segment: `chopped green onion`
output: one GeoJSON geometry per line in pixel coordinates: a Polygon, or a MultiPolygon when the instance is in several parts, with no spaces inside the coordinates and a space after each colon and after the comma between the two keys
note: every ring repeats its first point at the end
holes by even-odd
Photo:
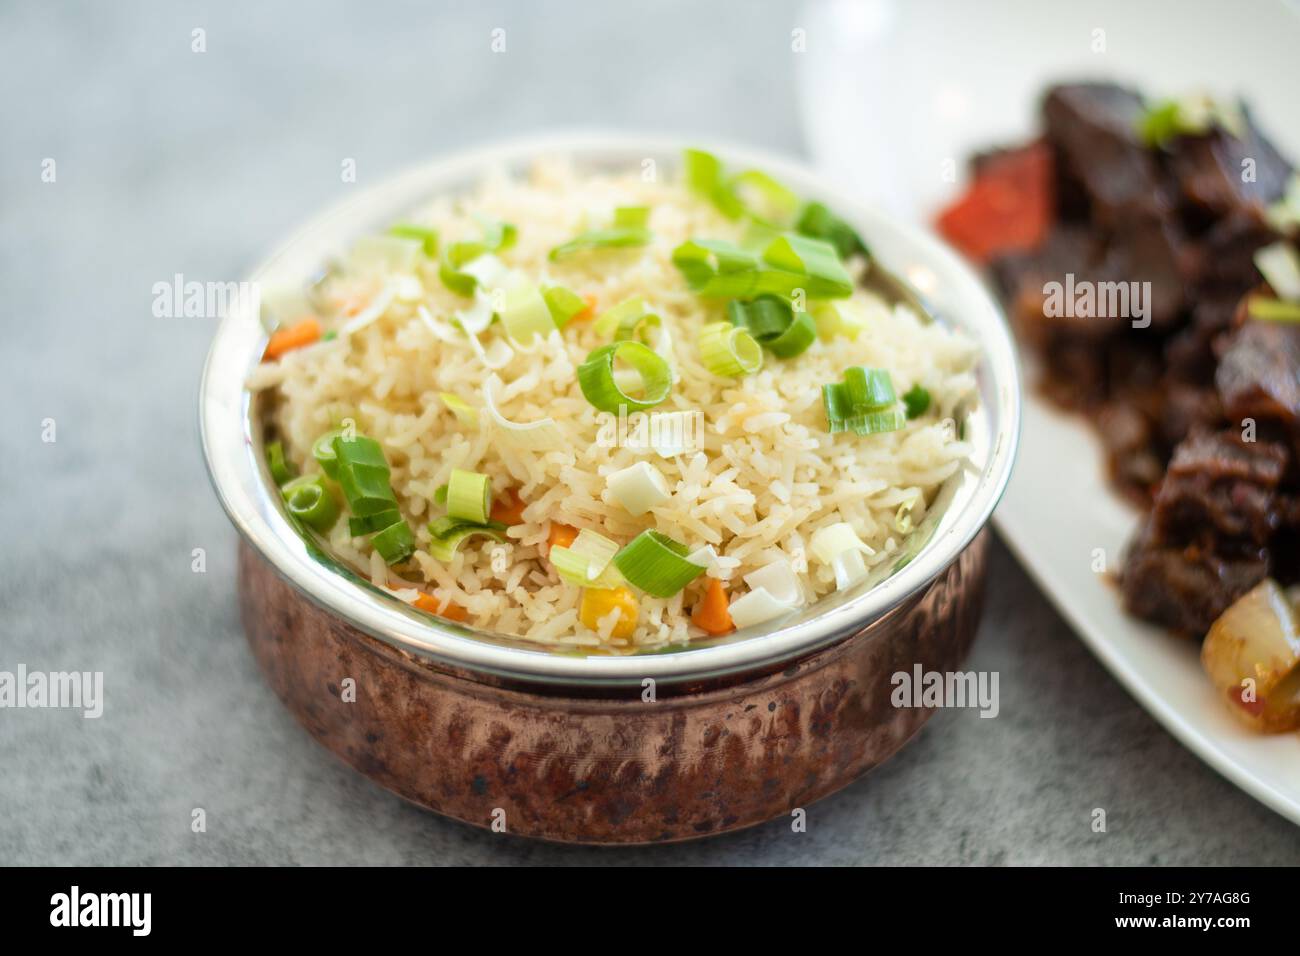
{"type": "Polygon", "coordinates": [[[916,384],[902,396],[908,419],[914,419],[924,414],[930,407],[932,400],[931,393],[920,384],[916,384]]]}
{"type": "Polygon", "coordinates": [[[613,563],[630,584],[653,596],[663,598],[671,597],[705,571],[705,567],[686,559],[689,552],[687,547],[654,530],[645,530],[614,556],[613,563]]]}
{"type": "Polygon", "coordinates": [[[837,589],[844,590],[855,584],[867,575],[868,569],[861,555],[875,553],[873,549],[860,540],[852,526],[845,522],[838,522],[820,529],[813,534],[809,543],[810,550],[821,563],[832,567],[835,573],[837,589]]]}
{"type": "Polygon", "coordinates": [[[653,239],[647,225],[649,213],[648,207],[620,207],[615,209],[611,225],[606,228],[589,230],[552,249],[549,254],[550,260],[557,261],[581,252],[594,249],[635,247],[647,245],[653,239]]]}
{"type": "Polygon", "coordinates": [[[389,234],[396,237],[419,240],[422,244],[424,254],[430,258],[436,258],[439,245],[439,235],[436,229],[408,223],[399,223],[392,226],[389,230],[389,234]]]}
{"type": "Polygon", "coordinates": [[[549,558],[561,578],[568,582],[582,587],[611,588],[619,586],[622,582],[622,576],[610,563],[619,550],[617,543],[595,532],[583,529],[569,547],[555,546],[550,549],[549,558]]]}
{"type": "Polygon", "coordinates": [[[465,521],[447,516],[443,516],[429,523],[428,529],[433,538],[428,551],[436,559],[445,563],[451,560],[462,543],[471,536],[483,535],[500,542],[505,542],[503,532],[508,528],[504,523],[492,521],[482,524],[465,521]]]}
{"type": "Polygon", "coordinates": [[[1250,317],[1258,320],[1284,322],[1300,322],[1300,302],[1289,302],[1256,294],[1248,297],[1247,302],[1247,310],[1250,317]]]}
{"type": "Polygon", "coordinates": [[[554,324],[556,328],[563,329],[566,324],[588,307],[587,302],[576,293],[562,286],[551,286],[545,288],[542,293],[554,324]]]}
{"type": "Polygon", "coordinates": [[[1245,121],[1239,106],[1235,103],[1221,102],[1203,94],[1195,94],[1176,99],[1164,100],[1148,105],[1136,122],[1140,138],[1150,147],[1164,147],[1171,140],[1180,135],[1204,135],[1216,124],[1239,140],[1245,132],[1245,121]]]}
{"type": "Polygon", "coordinates": [[[337,339],[338,335],[338,331],[332,329],[325,332],[321,339],[322,342],[328,342],[337,339]]]}
{"type": "Polygon", "coordinates": [[[410,526],[403,520],[390,525],[372,536],[371,543],[389,566],[408,559],[414,550],[414,538],[410,526]]]}
{"type": "Polygon", "coordinates": [[[698,347],[701,361],[712,374],[727,377],[738,377],[756,372],[761,368],[763,359],[761,346],[746,329],[734,326],[727,322],[708,323],[702,328],[698,340],[698,347]]]}
{"type": "Polygon", "coordinates": [[[517,234],[515,226],[480,216],[479,220],[483,230],[483,238],[478,241],[465,241],[453,243],[445,250],[439,271],[440,279],[447,288],[463,296],[472,296],[480,281],[473,271],[466,269],[468,265],[481,257],[507,249],[514,244],[517,234]]]}
{"type": "Polygon", "coordinates": [[[546,338],[556,326],[544,296],[535,286],[525,284],[505,290],[500,316],[510,338],[518,344],[527,345],[533,342],[537,337],[546,338]]]}
{"type": "Polygon", "coordinates": [[[692,239],[674,248],[672,258],[693,291],[704,297],[750,298],[765,293],[775,294],[790,298],[801,288],[808,299],[844,298],[852,294],[852,280],[840,262],[834,246],[820,240],[792,234],[779,234],[768,241],[761,254],[724,241],[692,239]]]}
{"type": "Polygon", "coordinates": [[[652,465],[645,461],[639,461],[628,467],[607,475],[606,485],[612,497],[632,515],[639,516],[668,501],[671,497],[665,480],[660,472],[652,465]]]}
{"type": "Polygon", "coordinates": [[[701,150],[687,149],[684,153],[684,177],[689,188],[708,199],[726,216],[731,219],[739,218],[744,212],[743,202],[727,187],[723,173],[723,165],[717,157],[701,150]]]}
{"type": "Polygon", "coordinates": [[[352,537],[357,538],[380,531],[402,520],[400,512],[395,508],[371,515],[359,517],[354,516],[349,518],[349,531],[352,537]]]}
{"type": "Polygon", "coordinates": [[[667,398],[672,382],[672,373],[667,361],[641,342],[626,340],[594,349],[578,369],[579,384],[589,403],[599,410],[617,414],[621,406],[626,406],[629,411],[644,411],[661,403],[667,398]],[[615,380],[615,360],[623,361],[640,376],[642,398],[632,398],[621,389],[615,380]]]}
{"type": "Polygon", "coordinates": [[[1285,241],[1278,241],[1255,251],[1253,258],[1255,266],[1279,298],[1285,301],[1300,301],[1300,257],[1293,246],[1285,241]]]}
{"type": "Polygon", "coordinates": [[[323,478],[318,475],[295,478],[283,487],[282,493],[288,512],[298,520],[320,532],[329,531],[339,516],[339,507],[331,492],[325,487],[323,478]]]}
{"type": "Polygon", "coordinates": [[[906,417],[896,406],[897,400],[888,371],[852,366],[844,372],[844,382],[823,385],[823,400],[830,433],[853,430],[858,436],[898,430],[906,426],[906,417]]]}
{"type": "Polygon", "coordinates": [[[481,524],[487,522],[491,507],[491,482],[487,475],[453,468],[447,487],[446,502],[448,516],[454,518],[481,524]]]}
{"type": "Polygon", "coordinates": [[[535,451],[549,450],[564,445],[564,437],[559,427],[552,418],[546,417],[530,423],[517,423],[505,418],[497,407],[494,395],[495,389],[502,386],[501,380],[494,374],[488,379],[483,388],[485,409],[494,428],[498,433],[503,443],[511,447],[535,451]]]}
{"type": "Polygon", "coordinates": [[[846,222],[834,214],[830,209],[820,202],[809,202],[801,212],[795,226],[795,230],[802,235],[827,241],[834,247],[841,258],[845,259],[854,254],[869,255],[869,250],[857,232],[846,222]]]}
{"type": "Polygon", "coordinates": [[[266,454],[270,472],[277,485],[283,486],[294,478],[297,473],[291,462],[286,461],[282,442],[274,441],[266,446],[266,454]]]}
{"type": "Polygon", "coordinates": [[[330,478],[337,480],[338,476],[337,460],[333,444],[335,438],[343,434],[342,429],[335,429],[322,434],[312,445],[312,455],[321,467],[323,472],[330,478]]]}
{"type": "Polygon", "coordinates": [[[593,323],[593,329],[602,336],[614,336],[621,329],[627,328],[630,322],[633,330],[648,310],[642,296],[633,296],[605,310],[596,317],[593,323]]]}
{"type": "Polygon", "coordinates": [[[737,174],[728,181],[727,186],[732,195],[737,197],[750,216],[761,222],[785,226],[793,220],[799,204],[799,196],[766,173],[758,170],[748,170],[737,174]]]}
{"type": "Polygon", "coordinates": [[[836,298],[849,296],[852,291],[852,279],[845,270],[834,245],[820,239],[787,233],[776,238],[763,252],[764,261],[780,270],[806,276],[809,281],[805,288],[808,298],[836,298]]]}
{"type": "Polygon", "coordinates": [[[472,428],[477,428],[479,423],[478,413],[475,409],[462,399],[452,393],[442,392],[439,396],[444,405],[453,413],[460,424],[472,428]]]}
{"type": "Polygon", "coordinates": [[[843,299],[816,303],[810,310],[817,328],[818,335],[824,340],[831,340],[838,336],[853,340],[867,327],[866,310],[862,302],[849,299],[843,299]]]}
{"type": "Polygon", "coordinates": [[[350,266],[362,272],[375,273],[412,273],[422,249],[422,242],[393,235],[371,235],[358,238],[354,244],[349,262],[350,266]]]}
{"type": "Polygon", "coordinates": [[[728,303],[728,317],[734,326],[745,329],[756,341],[779,357],[792,358],[804,352],[816,338],[816,328],[812,317],[805,311],[795,312],[790,303],[774,295],[765,295],[748,302],[734,300],[728,303]]]}
{"type": "Polygon", "coordinates": [[[396,499],[390,483],[390,471],[381,447],[374,439],[359,435],[350,440],[341,434],[332,441],[337,461],[337,480],[354,515],[361,516],[377,514],[396,506],[396,499]]]}
{"type": "Polygon", "coordinates": [[[733,600],[729,608],[733,622],[738,629],[765,622],[794,610],[803,600],[797,576],[790,562],[784,558],[780,558],[744,576],[744,580],[751,588],[750,592],[733,600]]]}

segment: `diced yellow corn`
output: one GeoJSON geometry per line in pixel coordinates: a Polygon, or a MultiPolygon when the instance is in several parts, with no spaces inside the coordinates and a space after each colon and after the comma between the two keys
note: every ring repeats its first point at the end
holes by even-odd
{"type": "Polygon", "coordinates": [[[628,587],[620,587],[609,589],[586,588],[583,592],[580,607],[580,618],[583,624],[593,630],[598,630],[600,620],[606,617],[616,607],[620,613],[611,633],[610,637],[627,638],[633,634],[636,626],[639,609],[637,599],[628,587]]]}

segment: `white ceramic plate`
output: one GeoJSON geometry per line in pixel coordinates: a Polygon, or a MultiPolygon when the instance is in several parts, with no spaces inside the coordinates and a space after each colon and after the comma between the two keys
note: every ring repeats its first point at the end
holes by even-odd
{"type": "MultiPolygon", "coordinates": [[[[1300,10],[1281,0],[1243,5],[1205,0],[1146,0],[1142,3],[1091,2],[1069,6],[1017,0],[988,3],[943,3],[936,0],[830,0],[809,5],[803,17],[809,52],[799,60],[800,97],[809,145],[818,166],[861,197],[923,222],[960,188],[964,159],[973,150],[1016,140],[1034,128],[1040,91],[1055,78],[1117,78],[1158,96],[1200,89],[1246,96],[1262,125],[1285,153],[1300,158],[1300,102],[1292,91],[1294,52],[1300,44],[1300,10]],[[1104,31],[1104,51],[1094,51],[1098,30],[1104,31]],[[958,181],[945,175],[954,162],[958,181]]],[[[1101,445],[1083,419],[1060,412],[1031,393],[1025,399],[1020,457],[995,520],[1022,562],[1103,663],[1170,732],[1232,782],[1281,814],[1300,824],[1300,735],[1259,736],[1237,724],[1200,669],[1197,646],[1124,616],[1109,575],[1093,572],[1095,549],[1101,548],[1111,572],[1138,522],[1138,515],[1107,487],[1101,445]]]]}

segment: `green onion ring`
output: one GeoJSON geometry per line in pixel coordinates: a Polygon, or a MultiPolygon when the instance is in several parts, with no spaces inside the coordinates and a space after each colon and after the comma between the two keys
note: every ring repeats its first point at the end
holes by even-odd
{"type": "Polygon", "coordinates": [[[698,348],[702,362],[712,374],[720,376],[738,377],[756,372],[761,368],[763,359],[761,347],[748,330],[725,322],[716,322],[705,325],[701,330],[698,340],[698,348]]]}
{"type": "Polygon", "coordinates": [[[475,535],[484,535],[500,542],[505,542],[504,533],[508,527],[501,522],[491,521],[481,524],[465,521],[447,516],[443,516],[429,523],[427,527],[433,539],[428,549],[431,556],[444,563],[451,561],[459,547],[468,538],[475,535]]]}
{"type": "Polygon", "coordinates": [[[337,458],[333,445],[334,439],[344,434],[342,429],[335,429],[322,434],[312,445],[312,455],[319,464],[327,477],[337,480],[338,475],[337,458]]]}
{"type": "Polygon", "coordinates": [[[628,582],[652,596],[663,598],[671,597],[706,570],[704,566],[687,560],[688,548],[655,530],[645,530],[614,556],[613,563],[628,582]]]}
{"type": "Polygon", "coordinates": [[[266,446],[266,455],[270,472],[277,485],[283,486],[295,477],[296,471],[291,462],[286,460],[282,442],[274,441],[266,446]]]}
{"type": "Polygon", "coordinates": [[[728,316],[733,325],[744,328],[764,347],[779,357],[792,358],[804,352],[816,338],[816,325],[810,314],[805,311],[795,312],[788,301],[774,295],[762,295],[748,302],[733,300],[728,303],[728,316]]]}
{"type": "Polygon", "coordinates": [[[636,341],[624,340],[600,347],[592,351],[577,371],[580,386],[585,397],[598,410],[618,415],[620,407],[626,406],[629,411],[644,411],[662,403],[668,396],[672,381],[670,368],[666,360],[644,344],[636,341]],[[637,399],[627,396],[617,385],[614,376],[614,366],[616,358],[630,366],[641,376],[644,398],[637,399]]]}
{"type": "Polygon", "coordinates": [[[333,526],[339,515],[339,504],[325,485],[320,475],[298,477],[287,484],[281,490],[288,512],[302,522],[318,531],[325,532],[333,526]]]}
{"type": "Polygon", "coordinates": [[[487,522],[491,507],[491,483],[487,475],[453,468],[447,487],[446,500],[447,513],[449,517],[481,524],[487,522]]]}
{"type": "Polygon", "coordinates": [[[409,557],[414,549],[414,538],[409,525],[403,520],[390,525],[377,533],[371,538],[371,543],[389,565],[398,563],[409,557]]]}

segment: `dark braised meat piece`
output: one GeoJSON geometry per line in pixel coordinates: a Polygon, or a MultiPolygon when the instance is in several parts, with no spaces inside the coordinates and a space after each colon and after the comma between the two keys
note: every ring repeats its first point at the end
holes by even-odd
{"type": "Polygon", "coordinates": [[[1241,297],[1239,287],[1203,293],[1197,300],[1192,312],[1191,321],[1171,337],[1165,345],[1165,356],[1169,376],[1172,381],[1201,385],[1212,383],[1218,359],[1216,344],[1230,328],[1241,297]]]}
{"type": "Polygon", "coordinates": [[[1197,242],[1197,269],[1198,281],[1207,286],[1215,285],[1233,288],[1239,292],[1260,283],[1261,278],[1254,265],[1253,256],[1258,249],[1277,240],[1278,234],[1265,220],[1260,212],[1254,209],[1238,209],[1219,219],[1200,236],[1197,242]]]}
{"type": "Polygon", "coordinates": [[[1048,141],[1057,148],[1058,158],[1089,195],[1094,219],[1102,226],[1113,226],[1130,219],[1136,214],[1151,218],[1162,218],[1172,206],[1155,157],[1138,136],[1138,124],[1146,109],[1137,92],[1107,83],[1064,84],[1051,89],[1042,103],[1048,141]]]}
{"type": "Polygon", "coordinates": [[[1190,203],[1202,207],[1214,216],[1220,216],[1250,208],[1257,210],[1282,198],[1292,168],[1254,123],[1247,108],[1241,108],[1244,125],[1240,138],[1217,125],[1205,135],[1177,137],[1167,145],[1167,165],[1182,195],[1190,203]]]}
{"type": "Polygon", "coordinates": [[[1217,369],[1215,379],[1225,413],[1230,421],[1240,422],[1247,418],[1277,422],[1295,433],[1300,433],[1300,328],[1288,323],[1249,320],[1233,332],[1217,369]]]}
{"type": "Polygon", "coordinates": [[[1122,490],[1140,504],[1149,504],[1151,491],[1161,480],[1164,470],[1164,459],[1158,449],[1155,431],[1149,418],[1134,405],[1123,402],[1108,402],[1099,411],[1097,417],[1098,432],[1107,450],[1112,477],[1122,490]]]}
{"type": "Polygon", "coordinates": [[[1228,606],[1269,574],[1270,563],[1267,552],[1245,557],[1226,559],[1196,546],[1163,547],[1153,542],[1149,523],[1133,543],[1125,559],[1120,579],[1126,610],[1131,614],[1199,639],[1228,606]]]}
{"type": "Polygon", "coordinates": [[[1284,444],[1268,441],[1241,441],[1237,432],[1231,429],[1216,433],[1196,431],[1175,449],[1165,477],[1155,497],[1151,517],[1152,541],[1172,546],[1196,545],[1223,555],[1257,554],[1266,545],[1277,526],[1275,496],[1288,461],[1289,452],[1284,444]]]}
{"type": "Polygon", "coordinates": [[[1165,447],[1172,449],[1195,430],[1208,431],[1218,430],[1224,423],[1222,409],[1217,391],[1210,387],[1203,387],[1171,381],[1164,386],[1164,402],[1159,425],[1159,439],[1165,447]]]}
{"type": "MultiPolygon", "coordinates": [[[[1187,287],[1199,279],[1198,269],[1200,260],[1195,246],[1188,242],[1171,216],[1162,217],[1138,215],[1114,230],[1105,241],[1105,256],[1096,268],[1096,280],[1101,283],[1124,283],[1137,288],[1142,297],[1149,288],[1149,300],[1142,304],[1152,327],[1168,327],[1180,319],[1188,303],[1187,287]]],[[[1137,317],[1139,303],[1131,301],[1126,320],[1137,317]]]]}

